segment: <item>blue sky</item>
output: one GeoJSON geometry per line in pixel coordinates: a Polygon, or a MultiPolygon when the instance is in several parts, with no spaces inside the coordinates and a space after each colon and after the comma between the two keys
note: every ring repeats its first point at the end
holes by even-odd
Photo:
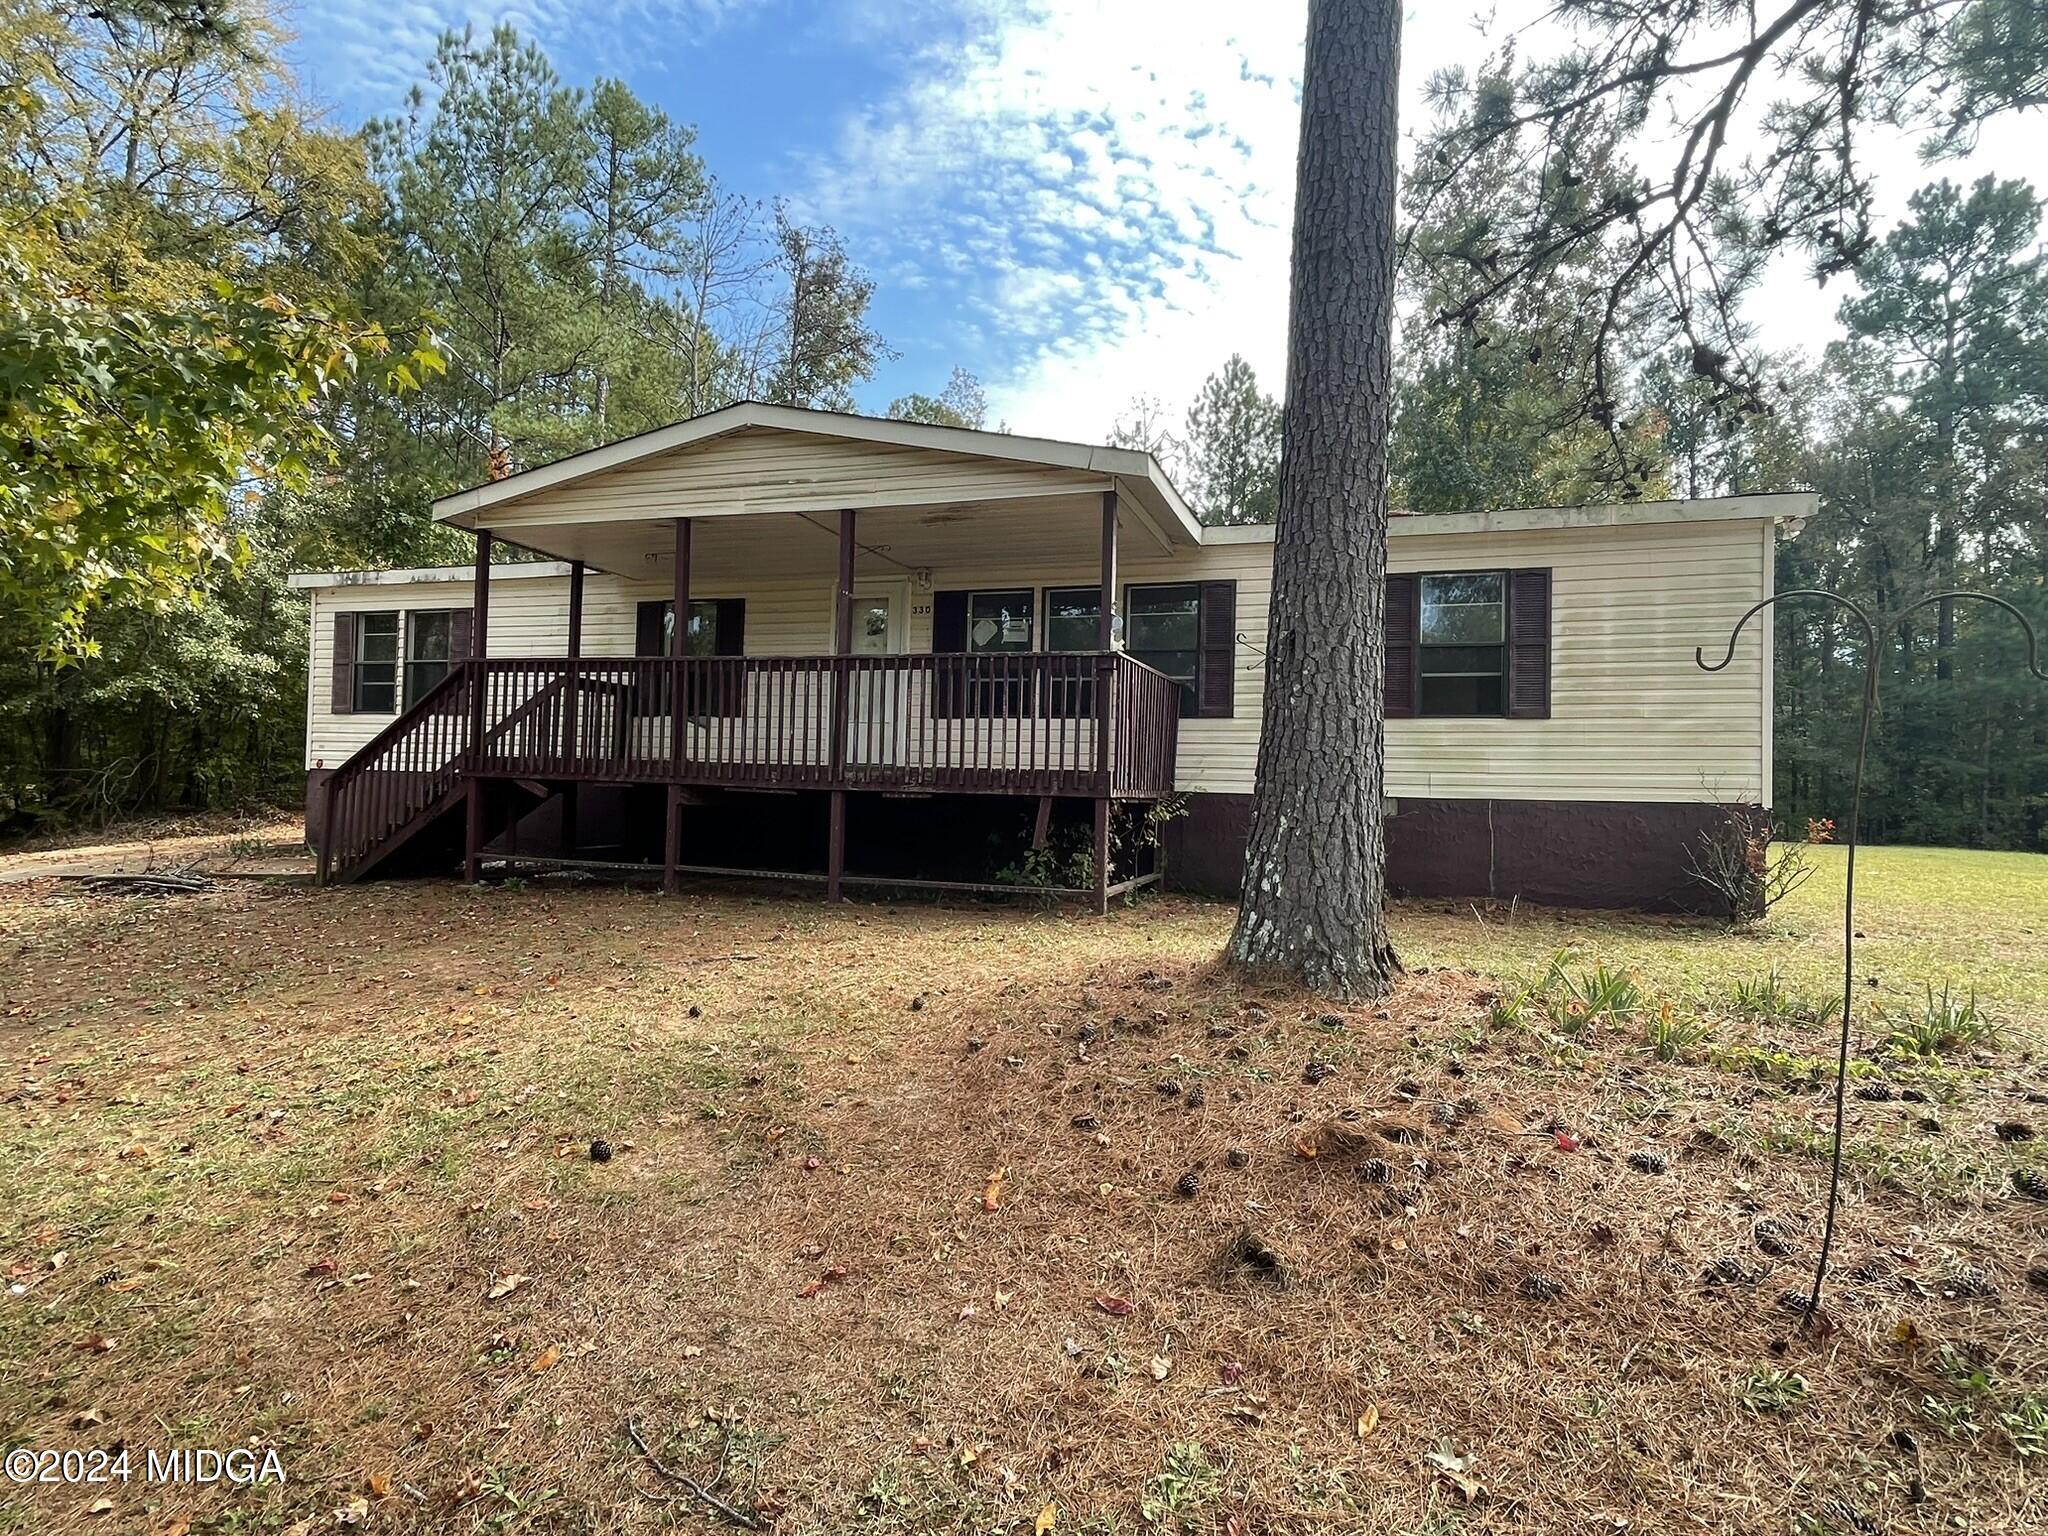
{"type": "MultiPolygon", "coordinates": [[[[1304,0],[552,0],[502,7],[468,0],[295,0],[293,57],[303,83],[348,126],[398,109],[443,29],[506,20],[542,44],[570,85],[612,74],[696,129],[705,160],[727,186],[756,198],[787,197],[802,217],[834,224],[877,284],[874,321],[899,354],[860,395],[877,412],[899,393],[939,389],[957,363],[984,380],[995,415],[1020,432],[1099,440],[1135,395],[1154,395],[1177,417],[1206,373],[1240,350],[1277,394],[1281,375],[1304,0]]],[[[1485,52],[1476,17],[1494,15],[1496,28],[1539,8],[1537,0],[1421,0],[1410,5],[1403,40],[1404,127],[1415,124],[1421,85],[1435,69],[1485,52]]],[[[1769,346],[1816,346],[1831,334],[1835,294],[1820,298],[1789,263],[1749,307],[1769,346]]],[[[2029,157],[2016,124],[1953,175],[1990,169],[2018,175],[2029,157]]],[[[1886,148],[1885,202],[1895,207],[1925,178],[1904,142],[1886,148]]]]}

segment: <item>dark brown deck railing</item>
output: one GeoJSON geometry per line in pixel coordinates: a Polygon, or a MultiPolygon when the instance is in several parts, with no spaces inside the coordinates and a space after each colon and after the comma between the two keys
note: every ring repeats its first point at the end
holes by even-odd
{"type": "Polygon", "coordinates": [[[680,658],[495,658],[461,663],[329,778],[321,876],[347,871],[454,793],[466,772],[495,777],[755,788],[851,789],[1154,798],[1172,791],[1181,690],[1173,680],[1119,652],[680,658]],[[481,745],[469,746],[474,719],[481,719],[481,745]]]}
{"type": "Polygon", "coordinates": [[[1171,791],[1180,694],[1174,681],[1125,655],[1089,652],[962,655],[823,656],[665,659],[583,657],[573,663],[551,658],[495,658],[474,664],[482,677],[485,744],[475,770],[489,775],[770,788],[860,788],[1147,797],[1171,791]],[[835,728],[836,699],[844,698],[844,730],[835,728]],[[1106,720],[1106,753],[1097,741],[1106,720]]]}
{"type": "Polygon", "coordinates": [[[444,799],[460,782],[469,740],[469,671],[457,665],[412,705],[334,770],[325,785],[325,809],[319,853],[319,877],[324,884],[336,871],[347,871],[444,799]]]}

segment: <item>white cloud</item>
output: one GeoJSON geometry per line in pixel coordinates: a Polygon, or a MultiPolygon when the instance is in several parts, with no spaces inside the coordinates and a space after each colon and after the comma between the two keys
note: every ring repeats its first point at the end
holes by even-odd
{"type": "MultiPolygon", "coordinates": [[[[814,205],[842,228],[891,245],[893,259],[949,269],[949,286],[964,291],[956,325],[990,336],[994,360],[982,360],[993,414],[1025,432],[1098,439],[1134,395],[1157,395],[1176,417],[1207,374],[1234,350],[1246,355],[1270,390],[1282,388],[1304,3],[1143,3],[1139,0],[957,0],[972,12],[968,44],[926,49],[908,61],[902,93],[854,115],[837,146],[814,164],[814,205]],[[1054,283],[1062,267],[1079,285],[1054,283]]],[[[1403,133],[1421,125],[1423,84],[1443,66],[1475,63],[1511,27],[1542,15],[1540,0],[1462,6],[1423,0],[1410,5],[1403,36],[1403,133]]],[[[1797,258],[1782,259],[1747,309],[1765,347],[1816,349],[1834,334],[1835,291],[1818,294],[1797,258]]],[[[1943,172],[1957,178],[2026,167],[2021,123],[1988,134],[1982,151],[1960,167],[1920,168],[1908,137],[1872,142],[1880,172],[1881,213],[1895,219],[1912,189],[1943,172]]],[[[1532,45],[1545,50],[1556,33],[1541,31],[1532,45]]]]}
{"type": "Polygon", "coordinates": [[[386,102],[395,111],[445,32],[471,26],[482,36],[498,23],[509,23],[553,53],[574,42],[605,72],[620,75],[645,73],[649,62],[646,39],[658,36],[663,51],[700,39],[740,5],[742,0],[527,0],[515,5],[490,4],[487,0],[302,0],[287,19],[299,35],[291,53],[300,77],[321,96],[386,102]]]}
{"type": "Polygon", "coordinates": [[[811,203],[843,229],[929,253],[964,279],[964,303],[987,330],[1013,340],[1012,361],[987,370],[992,412],[1020,430],[1097,438],[1136,392],[1184,395],[1232,350],[1241,350],[1277,386],[1284,349],[1286,230],[1291,202],[1303,7],[1292,0],[1257,13],[1235,4],[1158,5],[1042,0],[981,6],[970,43],[916,58],[903,94],[856,116],[818,170],[811,203]]]}

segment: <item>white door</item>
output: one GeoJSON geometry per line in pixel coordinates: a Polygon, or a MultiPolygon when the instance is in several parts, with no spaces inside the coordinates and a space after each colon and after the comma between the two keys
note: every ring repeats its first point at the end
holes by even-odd
{"type": "MultiPolygon", "coordinates": [[[[908,717],[905,691],[912,679],[900,670],[879,668],[857,674],[849,712],[848,763],[874,767],[902,765],[904,758],[904,730],[908,717]]],[[[900,656],[905,652],[909,598],[908,580],[859,583],[854,589],[852,608],[852,653],[856,656],[900,656]]]]}

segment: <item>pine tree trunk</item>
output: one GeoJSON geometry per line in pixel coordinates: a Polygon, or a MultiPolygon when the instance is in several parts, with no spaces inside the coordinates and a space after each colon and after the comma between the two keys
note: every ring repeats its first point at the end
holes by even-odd
{"type": "Polygon", "coordinates": [[[1386,930],[1383,807],[1383,620],[1397,171],[1397,101],[1400,7],[1396,0],[1312,0],[1308,21],[1293,249],[1288,374],[1261,741],[1251,815],[1243,903],[1228,952],[1236,963],[1343,997],[1379,996],[1397,965],[1386,930]]]}

